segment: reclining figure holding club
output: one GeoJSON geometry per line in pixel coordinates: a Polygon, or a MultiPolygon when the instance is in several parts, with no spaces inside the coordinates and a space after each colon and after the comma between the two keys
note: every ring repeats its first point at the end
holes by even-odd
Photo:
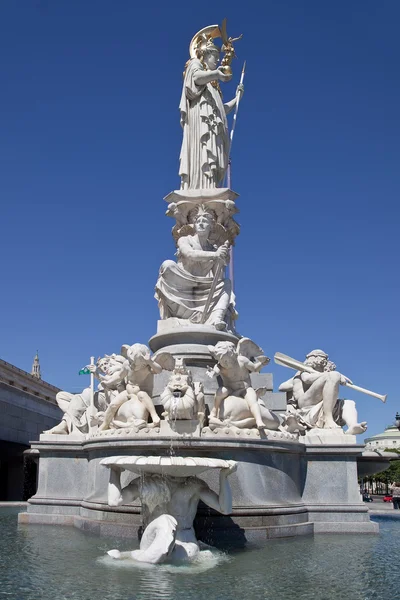
{"type": "MultiPolygon", "coordinates": [[[[61,422],[51,429],[43,432],[46,433],[67,435],[71,433],[86,435],[89,431],[92,422],[89,413],[91,402],[91,390],[88,386],[82,392],[75,394],[65,391],[61,391],[57,393],[56,398],[57,404],[64,413],[61,422]]],[[[111,354],[98,359],[96,365],[88,365],[87,368],[100,382],[98,389],[94,394],[94,408],[97,414],[103,414],[114,395],[118,394],[121,388],[117,386],[114,387],[110,386],[107,390],[103,388],[102,383],[103,379],[107,379],[111,373],[119,369],[125,359],[121,355],[111,354]]]]}
{"type": "Polygon", "coordinates": [[[336,365],[328,360],[328,354],[318,349],[307,354],[304,365],[293,359],[281,360],[278,352],[274,360],[279,364],[295,368],[300,366],[294,377],[279,386],[279,391],[286,392],[293,395],[287,410],[292,410],[303,424],[309,429],[317,428],[335,430],[339,429],[346,424],[348,428],[345,433],[354,435],[364,433],[367,429],[367,422],[359,422],[355,402],[351,400],[342,400],[338,398],[340,385],[348,385],[355,388],[350,380],[336,370],[336,365]]]}

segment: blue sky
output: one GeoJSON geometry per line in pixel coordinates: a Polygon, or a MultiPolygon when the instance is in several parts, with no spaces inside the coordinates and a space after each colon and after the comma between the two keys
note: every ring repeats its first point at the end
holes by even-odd
{"type": "MultiPolygon", "coordinates": [[[[183,67],[188,57],[188,44],[196,31],[227,16],[229,35],[245,34],[238,47],[233,81],[222,88],[227,101],[233,96],[244,58],[247,62],[244,97],[240,109],[233,153],[232,186],[239,194],[241,230],[235,253],[235,280],[240,332],[258,342],[270,357],[278,350],[299,359],[316,346],[325,349],[341,371],[361,386],[389,395],[387,404],[355,392],[347,395],[357,401],[360,416],[369,422],[369,434],[380,431],[400,408],[397,386],[399,367],[399,288],[398,263],[400,122],[399,118],[400,6],[398,0],[306,1],[290,0],[196,4],[179,1],[143,3],[123,0],[2,0],[0,7],[0,170],[2,283],[0,357],[28,371],[38,347],[44,379],[62,388],[78,391],[86,382],[76,372],[94,355],[117,351],[122,343],[146,342],[155,333],[158,312],[153,290],[159,265],[165,258],[173,258],[172,220],[165,217],[164,195],[179,186],[177,173],[181,134],[178,111],[183,67]]],[[[276,385],[290,375],[289,370],[272,364],[276,385]]]]}

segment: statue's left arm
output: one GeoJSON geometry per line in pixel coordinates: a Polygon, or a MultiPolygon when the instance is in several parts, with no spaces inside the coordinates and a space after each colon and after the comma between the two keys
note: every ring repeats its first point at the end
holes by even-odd
{"type": "Polygon", "coordinates": [[[237,88],[235,97],[233,99],[226,103],[224,103],[225,114],[229,114],[235,107],[239,99],[240,101],[242,97],[244,92],[244,88],[243,84],[239,84],[237,88]]]}
{"type": "Polygon", "coordinates": [[[237,469],[237,463],[234,461],[229,461],[231,464],[230,468],[220,469],[220,478],[219,485],[220,483],[219,496],[205,484],[200,491],[199,498],[207,505],[213,509],[224,514],[230,514],[232,511],[232,495],[230,486],[227,477],[237,469]]]}
{"type": "Polygon", "coordinates": [[[107,494],[107,499],[109,506],[120,506],[134,501],[139,495],[139,487],[136,479],[122,489],[121,483],[121,475],[122,471],[120,468],[110,467],[110,477],[107,494]]]}
{"type": "Polygon", "coordinates": [[[163,367],[159,365],[156,361],[150,358],[149,362],[148,360],[148,365],[150,369],[150,371],[154,374],[159,374],[162,372],[163,368],[163,367]]]}
{"type": "Polygon", "coordinates": [[[258,356],[254,362],[249,359],[248,358],[243,356],[239,356],[239,362],[246,367],[249,372],[258,372],[269,362],[269,358],[265,356],[258,356]]]}

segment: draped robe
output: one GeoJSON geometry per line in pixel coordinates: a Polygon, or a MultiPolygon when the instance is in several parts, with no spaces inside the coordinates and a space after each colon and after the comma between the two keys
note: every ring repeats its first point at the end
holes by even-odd
{"type": "MultiPolygon", "coordinates": [[[[166,319],[170,317],[175,317],[189,320],[194,323],[200,323],[214,278],[215,263],[211,260],[199,261],[187,257],[179,249],[177,254],[178,260],[177,264],[171,260],[164,261],[160,268],[158,279],[156,285],[156,291],[155,296],[158,301],[161,319],[166,319]]],[[[225,279],[222,272],[217,284],[210,305],[208,317],[206,323],[212,322],[213,318],[212,312],[218,307],[223,308],[236,317],[236,311],[234,310],[235,298],[231,288],[231,283],[229,279],[225,279]]],[[[200,250],[194,236],[185,236],[185,244],[194,250],[200,250]]],[[[216,250],[210,243],[208,250],[216,250]]]]}
{"type": "Polygon", "coordinates": [[[210,83],[203,85],[197,85],[194,81],[195,74],[205,70],[200,60],[194,57],[188,64],[184,80],[182,94],[179,108],[183,130],[183,138],[180,156],[180,165],[179,174],[181,178],[181,189],[200,189],[215,188],[222,182],[228,165],[229,139],[227,121],[222,98],[218,90],[210,83]]]}

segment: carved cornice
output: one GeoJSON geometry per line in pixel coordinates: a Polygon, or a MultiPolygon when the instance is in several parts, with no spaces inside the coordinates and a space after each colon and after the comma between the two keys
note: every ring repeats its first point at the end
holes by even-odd
{"type": "Polygon", "coordinates": [[[27,393],[56,405],[55,395],[61,390],[59,388],[48,383],[13,365],[5,361],[0,359],[0,382],[21,390],[27,393]]]}

